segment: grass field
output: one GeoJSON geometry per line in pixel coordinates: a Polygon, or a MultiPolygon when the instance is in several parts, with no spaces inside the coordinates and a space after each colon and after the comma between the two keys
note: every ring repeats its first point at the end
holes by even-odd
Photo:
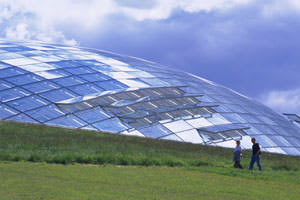
{"type": "Polygon", "coordinates": [[[127,166],[123,167],[110,165],[101,166],[85,165],[63,165],[39,163],[9,162],[2,162],[0,165],[0,194],[1,200],[21,199],[30,200],[38,200],[45,199],[49,200],[108,199],[168,199],[172,200],[193,199],[226,199],[230,200],[237,199],[263,199],[274,200],[279,199],[292,200],[299,199],[300,195],[299,184],[295,184],[288,181],[277,181],[271,180],[253,179],[215,174],[202,171],[202,167],[196,170],[174,167],[159,167],[127,166]]]}
{"type": "MultiPolygon", "coordinates": [[[[74,130],[11,122],[0,122],[0,199],[114,199],[202,199],[241,199],[300,199],[300,157],[263,153],[262,158],[263,172],[232,169],[232,149],[227,149],[207,146],[150,139],[84,131],[74,130]]],[[[247,168],[251,153],[245,150],[242,164],[247,168]]]]}

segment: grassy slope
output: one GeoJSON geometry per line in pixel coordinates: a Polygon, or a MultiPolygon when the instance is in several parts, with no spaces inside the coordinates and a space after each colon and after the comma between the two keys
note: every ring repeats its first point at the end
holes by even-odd
{"type": "Polygon", "coordinates": [[[283,181],[277,181],[257,180],[240,177],[227,176],[187,169],[183,168],[157,167],[136,167],[132,166],[118,167],[110,165],[106,166],[60,165],[37,163],[10,162],[6,163],[1,162],[0,165],[0,192],[1,200],[20,199],[30,200],[51,199],[71,200],[72,199],[148,199],[170,199],[174,200],[189,199],[245,199],[249,200],[254,199],[270,199],[274,200],[279,199],[299,199],[300,196],[299,185],[283,181]]]}
{"type": "MultiPolygon", "coordinates": [[[[10,122],[0,122],[0,173],[0,199],[74,199],[79,195],[80,199],[116,199],[196,199],[202,194],[208,199],[218,199],[218,195],[225,195],[225,199],[253,199],[299,199],[300,195],[297,189],[300,185],[300,157],[287,156],[263,153],[262,158],[263,172],[232,169],[232,149],[227,149],[182,143],[116,135],[65,129],[10,122]],[[11,162],[6,161],[22,161],[56,163],[80,163],[103,164],[102,167],[81,165],[51,165],[43,163],[11,162]],[[161,167],[138,167],[130,166],[120,168],[112,165],[157,165],[161,167]],[[183,166],[174,168],[169,166],[183,166]],[[124,192],[125,198],[121,198],[124,192]],[[153,196],[154,192],[158,196],[153,196]],[[61,198],[60,195],[66,195],[61,198]]],[[[244,152],[244,158],[242,164],[247,167],[251,152],[244,152]]]]}

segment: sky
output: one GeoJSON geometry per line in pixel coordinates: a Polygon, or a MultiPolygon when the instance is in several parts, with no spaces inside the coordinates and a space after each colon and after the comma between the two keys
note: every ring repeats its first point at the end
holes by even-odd
{"type": "Polygon", "coordinates": [[[183,70],[213,81],[235,90],[259,101],[279,112],[300,114],[300,0],[294,0],[167,0],[28,0],[0,0],[0,37],[16,40],[36,40],[108,50],[117,53],[139,57],[159,63],[175,69],[183,70]]]}

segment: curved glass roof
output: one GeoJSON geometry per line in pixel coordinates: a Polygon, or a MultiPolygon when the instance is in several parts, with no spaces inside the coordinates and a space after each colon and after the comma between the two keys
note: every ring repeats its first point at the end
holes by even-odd
{"type": "Polygon", "coordinates": [[[300,155],[300,127],[263,105],[228,88],[194,75],[180,71],[173,70],[156,63],[133,57],[119,55],[104,51],[70,46],[57,45],[34,42],[15,42],[0,40],[0,119],[67,127],[111,132],[120,134],[213,145],[227,147],[235,147],[235,140],[241,140],[242,148],[251,148],[250,138],[255,137],[262,147],[263,151],[294,155],[300,155]]]}

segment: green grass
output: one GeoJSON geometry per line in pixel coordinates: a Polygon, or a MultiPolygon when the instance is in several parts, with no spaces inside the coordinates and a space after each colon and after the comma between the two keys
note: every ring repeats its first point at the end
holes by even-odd
{"type": "MultiPolygon", "coordinates": [[[[0,122],[0,160],[7,161],[21,161],[42,162],[67,164],[71,163],[102,164],[132,165],[155,166],[199,166],[232,167],[232,149],[228,149],[208,146],[153,139],[101,133],[89,131],[67,129],[38,125],[26,124],[11,122],[0,122]]],[[[300,157],[263,153],[262,158],[263,166],[265,170],[280,171],[300,171],[300,157]]],[[[245,150],[243,153],[245,159],[241,162],[244,166],[248,165],[251,152],[245,150]]]]}
{"type": "MultiPolygon", "coordinates": [[[[206,199],[300,199],[299,189],[300,185],[300,157],[263,153],[261,159],[264,172],[254,171],[234,169],[232,161],[232,149],[167,141],[94,132],[90,131],[75,130],[11,122],[0,122],[0,199],[116,199],[198,199],[202,197],[206,199]]],[[[251,152],[243,151],[244,157],[242,163],[247,169],[251,152]]]]}
{"type": "Polygon", "coordinates": [[[236,177],[216,174],[201,171],[202,166],[197,170],[191,170],[183,168],[130,166],[123,167],[111,165],[63,165],[39,163],[17,162],[0,162],[0,194],[1,200],[21,199],[28,200],[39,200],[43,199],[52,200],[73,200],[123,199],[164,199],[177,200],[188,199],[226,199],[230,200],[239,199],[261,199],[275,200],[277,199],[292,200],[299,199],[300,195],[299,184],[295,184],[285,181],[250,179],[243,177],[236,177]]]}

